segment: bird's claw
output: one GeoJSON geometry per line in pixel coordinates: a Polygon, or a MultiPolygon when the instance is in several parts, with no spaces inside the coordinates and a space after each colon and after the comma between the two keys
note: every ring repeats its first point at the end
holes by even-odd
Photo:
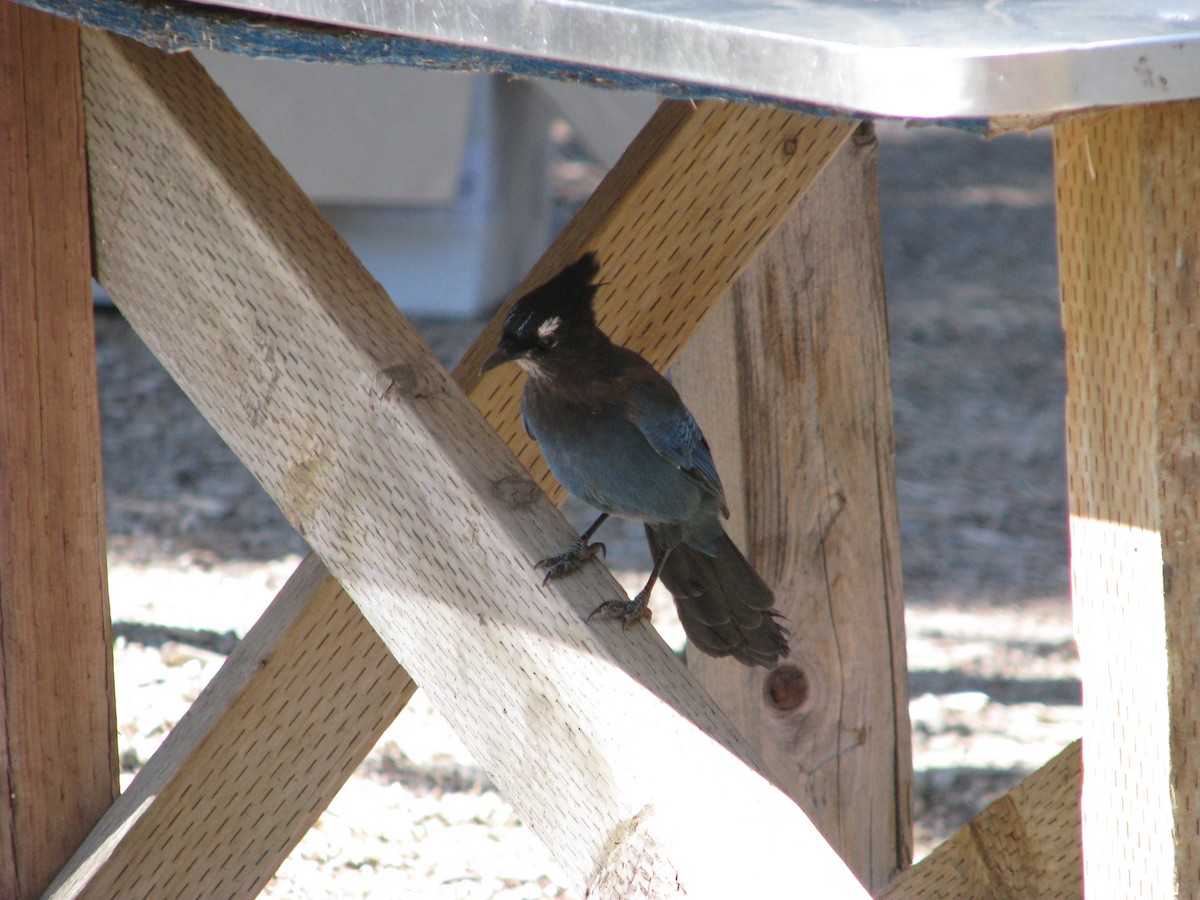
{"type": "Polygon", "coordinates": [[[651,617],[651,613],[648,607],[649,592],[643,591],[630,600],[612,600],[604,602],[594,609],[587,617],[586,622],[597,616],[605,618],[619,618],[622,623],[622,630],[628,629],[633,623],[644,617],[649,621],[651,617]]]}
{"type": "Polygon", "coordinates": [[[568,550],[563,553],[540,560],[534,564],[534,568],[545,569],[545,576],[543,580],[543,586],[553,579],[559,578],[574,571],[598,555],[606,556],[606,546],[603,542],[587,543],[577,540],[568,550]]]}

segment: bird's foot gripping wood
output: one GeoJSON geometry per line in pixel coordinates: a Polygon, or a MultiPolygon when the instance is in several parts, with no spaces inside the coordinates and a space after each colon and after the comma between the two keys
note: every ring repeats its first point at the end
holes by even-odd
{"type": "Polygon", "coordinates": [[[630,625],[642,618],[650,619],[650,611],[647,607],[650,593],[650,584],[630,600],[613,600],[607,601],[594,609],[587,617],[587,622],[598,616],[605,618],[619,618],[622,622],[623,629],[627,629],[630,625]]]}
{"type": "Polygon", "coordinates": [[[606,556],[606,546],[603,542],[588,543],[585,538],[579,538],[568,550],[563,553],[540,560],[534,564],[534,568],[545,569],[545,576],[543,580],[543,585],[547,584],[550,580],[562,577],[574,571],[593,559],[598,555],[606,556]]]}

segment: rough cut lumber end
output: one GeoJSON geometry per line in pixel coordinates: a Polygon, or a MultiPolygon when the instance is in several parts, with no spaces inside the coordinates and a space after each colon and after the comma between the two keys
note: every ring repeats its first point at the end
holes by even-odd
{"type": "Polygon", "coordinates": [[[1081,784],[1080,741],[1075,742],[1001,798],[993,803],[877,896],[883,900],[1025,900],[1034,896],[1046,900],[1081,900],[1083,893],[1079,804],[1081,784]]]}

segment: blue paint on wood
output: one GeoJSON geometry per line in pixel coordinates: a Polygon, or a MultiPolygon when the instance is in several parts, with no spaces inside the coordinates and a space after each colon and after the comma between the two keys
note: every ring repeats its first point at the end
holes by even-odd
{"type": "MultiPolygon", "coordinates": [[[[601,88],[650,91],[665,97],[690,100],[719,99],[758,105],[772,105],[818,115],[845,115],[837,111],[774,97],[734,91],[600,67],[587,66],[418,39],[194,4],[139,0],[15,0],[33,8],[125,36],[168,52],[209,49],[258,57],[345,64],[385,64],[458,71],[486,71],[575,82],[601,88]]],[[[939,123],[987,134],[987,119],[939,123]]]]}
{"type": "Polygon", "coordinates": [[[186,3],[156,2],[149,0],[18,0],[26,5],[94,27],[105,29],[169,52],[201,48],[261,57],[347,64],[388,64],[448,70],[490,71],[579,82],[600,87],[633,90],[649,90],[667,96],[683,98],[721,98],[753,103],[779,103],[772,99],[628,73],[366,31],[351,29],[186,3]]]}

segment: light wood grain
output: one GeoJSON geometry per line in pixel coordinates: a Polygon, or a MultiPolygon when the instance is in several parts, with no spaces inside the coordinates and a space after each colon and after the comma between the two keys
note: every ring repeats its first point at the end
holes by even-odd
{"type": "Polygon", "coordinates": [[[723,478],[732,513],[728,529],[772,588],[792,631],[791,656],[775,670],[748,669],[692,653],[688,665],[765,760],[776,780],[797,800],[864,883],[877,890],[911,862],[911,754],[886,319],[878,215],[875,141],[868,125],[848,142],[696,336],[675,368],[676,383],[705,432],[723,478]]]}
{"type": "Polygon", "coordinates": [[[1196,270],[1200,254],[1200,102],[1130,108],[1071,120],[1056,127],[1055,142],[1060,266],[1068,377],[1067,427],[1072,585],[1083,680],[1084,713],[1082,813],[1086,891],[1092,896],[1187,897],[1200,895],[1200,753],[1197,743],[1200,629],[1200,404],[1200,294],[1196,270]]]}
{"type": "Polygon", "coordinates": [[[312,556],[302,564],[257,623],[238,644],[220,671],[110,810],[74,860],[49,891],[47,897],[145,897],[202,898],[255,896],[416,690],[415,685],[317,559],[312,556]],[[331,643],[343,648],[344,656],[320,651],[331,643]],[[282,804],[288,815],[273,811],[282,804]]]}
{"type": "MultiPolygon", "coordinates": [[[[598,566],[543,589],[528,562],[571,541],[569,529],[376,284],[190,60],[170,58],[101,34],[85,41],[95,236],[99,276],[141,336],[337,575],[389,649],[422,684],[472,752],[580,886],[599,873],[635,823],[692,896],[775,895],[792,884],[792,866],[805,865],[841,896],[862,896],[862,889],[800,811],[743,762],[753,755],[652,631],[583,622],[581,614],[620,589],[598,566]]],[[[285,817],[301,812],[284,796],[263,815],[285,817]]]]}
{"type": "Polygon", "coordinates": [[[0,0],[0,624],[0,897],[37,897],[111,802],[117,791],[111,636],[107,598],[98,401],[94,343],[78,29],[74,24],[0,0]]]}
{"type": "Polygon", "coordinates": [[[962,829],[877,895],[882,900],[1030,900],[1079,900],[1083,895],[1079,804],[1082,779],[1080,741],[1076,741],[965,825],[962,829]]]}

